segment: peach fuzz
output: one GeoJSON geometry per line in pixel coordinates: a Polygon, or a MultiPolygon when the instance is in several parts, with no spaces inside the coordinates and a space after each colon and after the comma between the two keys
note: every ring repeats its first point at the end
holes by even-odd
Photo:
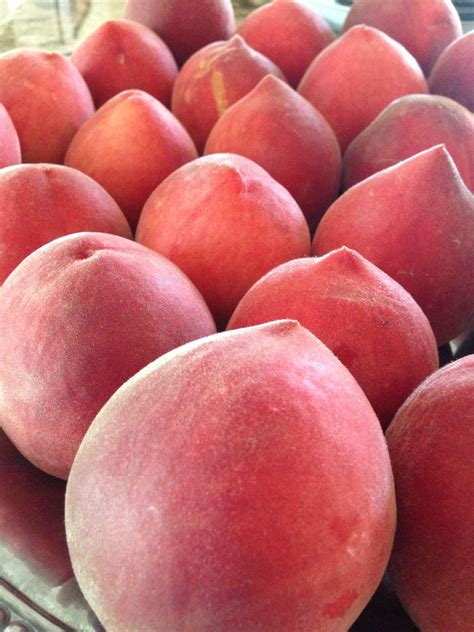
{"type": "Polygon", "coordinates": [[[370,598],[380,580],[391,549],[395,520],[395,499],[388,452],[378,420],[354,378],[322,343],[294,321],[282,321],[220,334],[177,348],[136,375],[113,396],[93,422],[74,463],[66,491],[66,529],[73,567],[81,589],[107,630],[219,631],[337,632],[347,630],[370,598]]]}
{"type": "Polygon", "coordinates": [[[93,101],[86,83],[71,61],[62,55],[38,49],[20,48],[0,54],[0,101],[9,113],[19,137],[23,162],[27,163],[36,162],[62,163],[68,146],[76,132],[94,113],[93,101]]]}
{"type": "Polygon", "coordinates": [[[324,18],[308,4],[295,0],[275,0],[257,8],[249,13],[242,21],[238,27],[237,31],[248,43],[253,48],[259,51],[277,64],[281,69],[291,85],[296,88],[309,65],[317,55],[328,45],[334,41],[335,35],[324,18]]]}
{"type": "Polygon", "coordinates": [[[223,328],[238,302],[253,283],[275,266],[288,260],[309,255],[310,235],[304,216],[292,196],[261,167],[249,159],[231,154],[213,154],[194,161],[172,173],[152,194],[144,207],[136,233],[137,241],[169,258],[186,273],[203,295],[213,314],[219,328],[223,328]]]}
{"type": "Polygon", "coordinates": [[[470,31],[463,36],[456,40],[445,49],[438,59],[429,77],[429,87],[431,93],[443,95],[451,98],[468,108],[472,112],[474,112],[474,31],[470,31]]]}
{"type": "Polygon", "coordinates": [[[254,284],[239,303],[228,324],[228,329],[245,327],[283,318],[295,319],[327,345],[352,374],[364,391],[378,417],[383,428],[387,427],[397,410],[418,384],[438,368],[438,353],[435,339],[427,318],[411,296],[396,282],[356,252],[342,247],[320,258],[309,258],[290,261],[275,268],[254,284]]]}
{"type": "Polygon", "coordinates": [[[308,101],[279,79],[270,75],[260,81],[253,90],[224,113],[212,130],[205,147],[205,154],[230,152],[242,155],[255,161],[288,190],[298,203],[308,221],[309,227],[313,230],[324,212],[336,198],[340,189],[342,168],[341,153],[337,139],[332,129],[325,119],[308,101]]]}
{"type": "Polygon", "coordinates": [[[72,52],[71,59],[87,83],[97,108],[118,93],[128,89],[140,89],[152,95],[166,106],[170,104],[172,88],[178,72],[177,64],[170,50],[160,37],[145,26],[136,22],[114,18],[103,23],[76,46],[72,52]]]}
{"type": "Polygon", "coordinates": [[[462,35],[462,24],[459,16],[451,0],[391,0],[383,2],[379,0],[355,0],[351,7],[344,24],[343,32],[358,24],[363,24],[377,28],[386,33],[405,47],[417,60],[427,77],[435,62],[444,49],[455,40],[462,35]]]}
{"type": "Polygon", "coordinates": [[[166,42],[180,66],[195,52],[211,42],[228,39],[235,33],[235,17],[231,0],[159,0],[127,0],[124,12],[124,17],[144,24],[153,30],[166,42]]]}
{"type": "Polygon", "coordinates": [[[343,160],[343,180],[344,188],[348,188],[377,172],[426,149],[439,144],[444,144],[452,157],[461,176],[469,190],[474,191],[474,118],[471,112],[455,101],[441,96],[425,95],[407,95],[390,103],[373,122],[354,139],[345,152],[343,160]]]}
{"type": "Polygon", "coordinates": [[[221,115],[234,103],[251,91],[265,75],[272,74],[284,80],[283,74],[277,66],[264,56],[248,46],[240,36],[236,35],[227,41],[215,42],[203,48],[190,57],[180,71],[173,88],[171,110],[183,124],[193,139],[200,154],[211,130],[221,115]]]}
{"type": "Polygon", "coordinates": [[[474,531],[474,354],[441,368],[419,386],[398,412],[386,434],[394,472],[397,495],[398,526],[389,571],[395,589],[404,606],[417,626],[425,632],[465,632],[471,629],[474,618],[474,558],[472,554],[474,531]]]}
{"type": "Polygon", "coordinates": [[[64,163],[85,173],[104,187],[117,202],[125,214],[132,228],[136,226],[140,213],[148,197],[164,178],[185,163],[197,157],[196,149],[189,135],[182,125],[164,105],[148,94],[140,90],[127,90],[117,95],[104,104],[79,131],[70,144],[64,163]]]}
{"type": "Polygon", "coordinates": [[[42,470],[57,477],[66,478],[79,445],[88,427],[99,410],[120,385],[144,366],[164,353],[186,342],[215,332],[215,326],[204,300],[188,278],[170,261],[127,239],[102,233],[79,233],[57,239],[32,253],[13,271],[0,290],[0,417],[3,429],[24,456],[42,470]]]}
{"type": "Polygon", "coordinates": [[[0,169],[9,166],[21,163],[21,149],[18,135],[10,116],[3,105],[0,102],[0,169]]]}
{"type": "Polygon", "coordinates": [[[336,133],[343,153],[351,141],[393,100],[404,95],[414,93],[428,93],[428,87],[422,71],[415,59],[404,47],[384,33],[371,27],[361,25],[353,27],[318,54],[307,70],[298,87],[298,92],[315,106],[327,120],[336,133]]]}
{"type": "Polygon", "coordinates": [[[313,254],[322,255],[344,245],[357,251],[401,284],[414,298],[428,317],[440,346],[461,334],[472,325],[474,311],[474,198],[461,179],[455,165],[444,146],[436,146],[375,174],[346,191],[328,210],[318,226],[313,242],[313,254]]]}
{"type": "Polygon", "coordinates": [[[132,239],[132,233],[125,217],[113,198],[96,182],[84,174],[74,169],[60,165],[44,164],[24,164],[0,170],[0,285],[24,258],[41,246],[59,237],[72,233],[87,231],[110,233],[132,239]]]}

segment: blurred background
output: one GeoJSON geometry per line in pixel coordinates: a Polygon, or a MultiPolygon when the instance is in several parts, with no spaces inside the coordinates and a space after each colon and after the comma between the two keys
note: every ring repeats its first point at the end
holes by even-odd
{"type": "MultiPolygon", "coordinates": [[[[126,0],[0,0],[0,52],[22,46],[36,46],[46,49],[66,53],[71,51],[77,41],[82,39],[107,19],[121,17],[126,0]]],[[[351,4],[351,0],[308,0],[329,22],[335,31],[339,29],[351,4]]],[[[474,28],[474,0],[461,0],[454,3],[463,20],[465,31],[474,28]]],[[[251,10],[263,4],[269,0],[233,0],[237,21],[241,19],[251,10]]]]}

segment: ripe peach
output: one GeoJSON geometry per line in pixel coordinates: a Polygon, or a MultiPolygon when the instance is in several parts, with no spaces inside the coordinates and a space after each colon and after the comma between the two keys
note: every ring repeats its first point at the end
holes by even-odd
{"type": "Polygon", "coordinates": [[[9,166],[21,163],[21,150],[18,135],[11,118],[2,103],[0,103],[0,169],[9,166]]]}
{"type": "Polygon", "coordinates": [[[428,92],[427,84],[422,71],[415,59],[404,47],[381,31],[367,26],[354,26],[316,56],[300,82],[298,92],[312,103],[328,121],[336,133],[343,152],[351,141],[393,100],[406,94],[428,92]]]}
{"type": "Polygon", "coordinates": [[[284,79],[283,75],[278,67],[263,55],[250,48],[240,36],[235,35],[230,40],[212,43],[198,51],[188,59],[180,71],[173,88],[172,99],[172,111],[183,124],[193,139],[200,154],[211,130],[218,119],[229,107],[252,90],[263,77],[269,73],[284,79]]]}
{"type": "Polygon", "coordinates": [[[197,157],[196,149],[189,135],[181,124],[164,105],[148,94],[140,90],[127,90],[117,95],[104,104],[79,131],[70,144],[65,160],[65,164],[80,170],[99,182],[115,199],[125,214],[133,230],[143,206],[149,196],[162,180],[180,166],[197,157]]]}
{"type": "Polygon", "coordinates": [[[66,493],[66,530],[74,570],[83,593],[107,630],[210,631],[340,632],[349,628],[379,584],[391,548],[395,519],[395,508],[391,469],[383,434],[374,412],[352,376],[326,347],[295,321],[281,321],[216,335],[177,349],[147,367],[121,388],[99,413],[85,438],[73,466],[66,493]]]}
{"type": "Polygon", "coordinates": [[[403,45],[417,60],[424,72],[428,76],[436,60],[442,52],[449,44],[462,35],[462,26],[460,18],[451,0],[391,0],[385,3],[378,0],[354,0],[343,27],[343,32],[357,24],[365,24],[381,30],[403,45]]]}
{"type": "Polygon", "coordinates": [[[127,0],[125,8],[124,17],[144,24],[156,32],[166,42],[180,66],[195,52],[211,42],[229,39],[235,33],[235,18],[231,0],[159,0],[127,0]]]}
{"type": "Polygon", "coordinates": [[[463,36],[456,40],[445,49],[438,59],[429,77],[429,84],[430,92],[450,97],[474,112],[474,31],[470,31],[463,36]]]}
{"type": "Polygon", "coordinates": [[[445,146],[440,145],[425,151],[369,177],[345,192],[328,210],[318,226],[313,243],[313,254],[321,255],[345,245],[356,250],[401,284],[415,299],[427,316],[440,346],[464,332],[473,322],[474,310],[474,197],[464,184],[445,146]]]}
{"type": "Polygon", "coordinates": [[[268,75],[247,95],[226,111],[213,128],[205,147],[205,154],[230,152],[246,156],[260,165],[292,194],[303,212],[311,229],[314,229],[321,216],[338,195],[341,182],[341,152],[334,132],[321,114],[300,95],[276,77],[268,75]]]}
{"type": "Polygon", "coordinates": [[[416,386],[439,366],[436,342],[427,318],[411,296],[395,281],[357,253],[344,247],[319,258],[299,259],[280,265],[255,283],[240,301],[229,322],[228,329],[236,329],[282,318],[294,318],[327,345],[350,371],[364,391],[378,416],[383,428],[387,427],[397,410],[416,386]]]}
{"type": "Polygon", "coordinates": [[[344,189],[349,187],[377,172],[426,149],[438,144],[445,144],[467,187],[474,191],[474,119],[471,112],[453,100],[441,96],[423,95],[407,95],[390,103],[375,120],[353,140],[345,152],[343,162],[343,174],[344,189]]]}
{"type": "Polygon", "coordinates": [[[78,69],[88,85],[96,106],[100,106],[118,93],[128,89],[140,89],[150,94],[168,107],[170,103],[172,88],[178,72],[177,65],[170,50],[160,37],[144,25],[128,20],[114,19],[103,23],[74,48],[71,57],[72,62],[78,69]]]}
{"type": "Polygon", "coordinates": [[[0,54],[0,99],[10,116],[19,136],[23,162],[27,163],[36,162],[62,163],[69,143],[77,131],[94,112],[93,101],[86,83],[72,62],[62,55],[37,49],[17,49],[0,54]]]}
{"type": "Polygon", "coordinates": [[[328,45],[334,41],[335,35],[329,25],[321,15],[308,4],[297,0],[276,0],[262,6],[251,12],[242,20],[237,31],[248,43],[253,48],[261,52],[279,66],[291,85],[296,88],[306,70],[316,55],[328,45]]]}
{"type": "Polygon", "coordinates": [[[0,284],[25,257],[44,244],[66,234],[87,231],[110,233],[132,239],[132,233],[125,217],[116,203],[106,191],[96,182],[81,172],[65,166],[48,164],[24,164],[0,170],[0,269],[0,284]]]}
{"type": "Polygon", "coordinates": [[[310,247],[309,231],[302,212],[290,194],[263,169],[251,160],[232,154],[214,154],[196,160],[175,171],[154,191],[144,207],[136,233],[137,241],[169,258],[185,272],[201,292],[210,308],[219,327],[224,327],[238,302],[253,283],[275,266],[291,259],[308,255],[310,247]]]}
{"type": "Polygon", "coordinates": [[[386,435],[393,466],[397,493],[398,524],[394,548],[389,570],[396,591],[407,611],[420,629],[427,632],[465,632],[471,629],[474,619],[474,462],[474,356],[470,355],[442,368],[422,383],[400,409],[389,428],[386,435]]]}
{"type": "Polygon", "coordinates": [[[27,459],[46,472],[66,479],[78,446],[97,412],[118,387],[141,368],[162,354],[188,341],[215,332],[215,327],[208,309],[199,293],[186,276],[170,261],[127,239],[101,233],[80,233],[57,239],[32,253],[14,270],[0,290],[0,417],[4,431],[27,459]]]}

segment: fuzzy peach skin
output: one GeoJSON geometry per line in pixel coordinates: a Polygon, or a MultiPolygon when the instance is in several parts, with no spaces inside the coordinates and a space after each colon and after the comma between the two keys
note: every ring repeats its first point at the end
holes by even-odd
{"type": "Polygon", "coordinates": [[[124,12],[124,17],[144,24],[153,30],[166,42],[180,66],[195,52],[211,42],[228,39],[235,33],[235,17],[231,0],[159,0],[127,0],[124,12]]]}
{"type": "Polygon", "coordinates": [[[474,31],[470,31],[463,36],[456,40],[445,49],[438,59],[429,77],[429,87],[431,93],[443,95],[451,98],[468,108],[472,113],[474,110],[474,31]]]}
{"type": "Polygon", "coordinates": [[[71,59],[85,80],[90,90],[97,108],[124,89],[140,89],[152,95],[166,106],[170,105],[172,88],[178,72],[177,64],[171,52],[163,40],[150,29],[143,25],[129,20],[113,19],[103,23],[78,44],[72,52],[71,59]]]}
{"type": "Polygon", "coordinates": [[[282,321],[220,334],[178,348],[137,374],[111,398],[92,424],[77,455],[66,491],[66,532],[73,565],[81,590],[107,630],[221,632],[340,632],[347,630],[370,598],[380,580],[390,552],[395,522],[395,505],[391,468],[382,431],[373,410],[352,376],[322,343],[295,321],[282,321]]]}
{"type": "MultiPolygon", "coordinates": [[[[0,536],[2,543],[2,553],[5,549],[12,555],[20,559],[33,575],[37,573],[53,587],[59,586],[73,577],[73,573],[67,547],[64,525],[64,508],[65,482],[44,473],[27,461],[17,450],[2,430],[0,430],[0,527],[0,536]]],[[[9,578],[2,572],[4,579],[9,578]]]]}
{"type": "Polygon", "coordinates": [[[415,59],[403,46],[378,29],[362,25],[353,27],[319,53],[310,65],[298,86],[298,92],[312,103],[327,120],[335,132],[343,152],[354,138],[375,119],[378,114],[394,99],[407,94],[428,92],[428,87],[422,71],[415,59]]]}
{"type": "Polygon", "coordinates": [[[171,110],[183,124],[193,139],[200,154],[211,130],[221,115],[234,103],[251,91],[265,75],[272,74],[284,80],[282,72],[275,64],[260,53],[254,50],[239,36],[235,35],[230,40],[212,43],[193,54],[180,70],[173,88],[171,110]]]}
{"type": "Polygon", "coordinates": [[[0,54],[0,101],[9,113],[19,137],[23,162],[27,163],[36,162],[62,163],[68,146],[76,132],[94,113],[93,101],[87,85],[79,72],[69,59],[60,54],[39,49],[20,48],[0,54]]]}
{"type": "Polygon", "coordinates": [[[197,157],[196,149],[189,135],[182,125],[163,104],[150,95],[140,90],[126,90],[108,100],[78,132],[69,146],[64,164],[86,173],[104,187],[116,201],[125,214],[132,228],[135,229],[141,211],[148,197],[161,181],[183,164],[197,157]]]}
{"type": "Polygon", "coordinates": [[[444,143],[468,189],[474,192],[474,117],[470,111],[455,101],[446,97],[430,95],[407,95],[390,103],[373,122],[354,139],[345,152],[343,162],[343,184],[346,189],[377,172],[426,149],[438,144],[444,143]]]}
{"type": "Polygon", "coordinates": [[[213,128],[206,144],[205,154],[230,152],[242,155],[255,161],[290,192],[298,203],[306,218],[312,231],[324,212],[336,198],[340,190],[342,169],[341,153],[335,133],[325,119],[308,101],[279,79],[270,75],[261,80],[251,92],[226,111],[213,128]]]}
{"type": "Polygon", "coordinates": [[[473,324],[474,312],[474,196],[466,187],[445,147],[440,144],[373,175],[346,191],[326,212],[315,233],[312,252],[319,256],[344,245],[357,251],[401,284],[413,297],[427,316],[440,346],[461,334],[473,324]]]}
{"type": "Polygon", "coordinates": [[[74,456],[86,430],[101,407],[122,383],[144,366],[164,353],[186,342],[215,332],[215,325],[201,295],[185,275],[170,261],[127,239],[113,235],[83,232],[57,239],[32,253],[10,275],[0,290],[0,415],[4,431],[26,458],[45,472],[66,479],[74,456]]]}
{"type": "Polygon", "coordinates": [[[378,416],[383,428],[387,427],[397,410],[420,382],[437,369],[439,365],[436,341],[426,316],[410,295],[396,282],[356,252],[345,247],[318,258],[299,259],[280,265],[255,283],[240,301],[229,322],[228,329],[236,329],[283,318],[295,319],[326,344],[350,371],[364,391],[378,416]]]}
{"type": "Polygon", "coordinates": [[[408,613],[423,632],[466,632],[472,628],[474,615],[474,355],[470,355],[442,368],[420,385],[398,412],[386,434],[393,466],[397,493],[398,524],[394,549],[389,570],[396,591],[408,613]]]}
{"type": "Polygon", "coordinates": [[[203,295],[213,314],[219,328],[224,328],[238,302],[253,283],[274,267],[288,260],[309,255],[310,246],[309,230],[301,210],[291,195],[264,170],[251,160],[232,154],[213,154],[189,163],[169,176],[152,194],[144,207],[136,233],[137,241],[169,258],[186,273],[203,295]]]}
{"type": "Polygon", "coordinates": [[[386,33],[399,42],[415,57],[426,75],[428,76],[435,62],[444,49],[455,40],[462,35],[462,24],[459,16],[451,0],[391,0],[384,2],[377,0],[354,0],[344,23],[343,32],[358,24],[363,24],[377,28],[386,33]]]}
{"type": "Polygon", "coordinates": [[[257,8],[249,13],[238,26],[237,33],[243,37],[251,47],[261,52],[279,66],[291,85],[296,88],[306,70],[316,55],[328,45],[334,41],[335,35],[326,21],[310,4],[296,0],[275,0],[257,8]]]}
{"type": "Polygon", "coordinates": [[[126,218],[112,197],[95,181],[81,172],[63,165],[43,164],[18,165],[0,170],[0,284],[25,257],[41,246],[61,236],[77,232],[88,231],[110,233],[132,239],[132,234],[126,218]]]}
{"type": "Polygon", "coordinates": [[[18,135],[15,128],[12,120],[2,103],[0,103],[0,169],[9,166],[21,163],[21,149],[18,135]]]}

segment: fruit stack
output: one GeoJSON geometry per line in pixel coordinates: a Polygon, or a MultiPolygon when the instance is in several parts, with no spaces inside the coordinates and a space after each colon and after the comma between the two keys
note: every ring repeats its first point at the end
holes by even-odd
{"type": "Polygon", "coordinates": [[[20,556],[55,572],[59,582],[73,575],[101,624],[110,632],[342,632],[350,630],[474,631],[474,361],[471,332],[474,322],[474,31],[464,35],[451,0],[355,0],[338,37],[310,4],[301,0],[276,0],[251,11],[236,29],[231,0],[129,0],[123,19],[107,21],[77,45],[70,58],[36,49],[19,49],[0,55],[0,469],[0,534],[20,556]],[[35,523],[35,546],[27,543],[27,530],[11,526],[35,523]]]}

